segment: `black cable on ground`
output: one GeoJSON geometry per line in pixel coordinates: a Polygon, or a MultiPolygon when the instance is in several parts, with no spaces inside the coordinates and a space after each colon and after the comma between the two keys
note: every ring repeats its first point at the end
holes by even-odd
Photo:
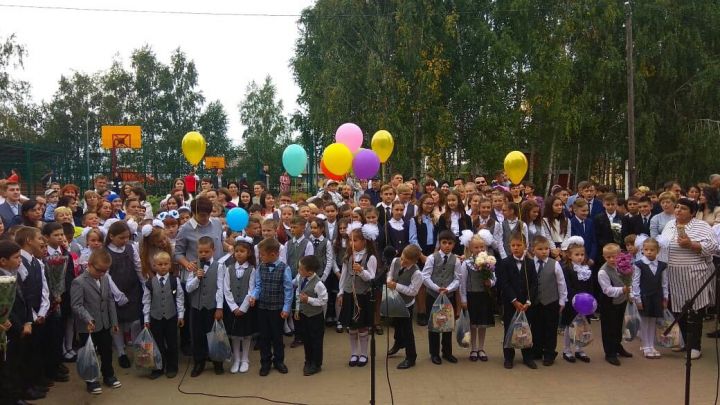
{"type": "Polygon", "coordinates": [[[297,402],[290,402],[278,400],[275,400],[259,396],[243,395],[238,396],[214,394],[202,392],[194,392],[184,391],[181,387],[187,375],[187,373],[190,367],[190,361],[188,363],[182,377],[177,385],[177,389],[181,394],[195,396],[199,396],[215,398],[234,399],[254,399],[261,400],[276,404],[299,405],[310,405],[305,403],[297,402]]]}

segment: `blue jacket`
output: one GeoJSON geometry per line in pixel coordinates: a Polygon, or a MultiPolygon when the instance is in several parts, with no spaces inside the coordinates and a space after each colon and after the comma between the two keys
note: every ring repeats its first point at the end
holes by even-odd
{"type": "Polygon", "coordinates": [[[584,230],[577,217],[575,216],[570,220],[571,228],[571,236],[578,236],[582,237],[585,243],[584,245],[587,258],[592,260],[597,261],[597,244],[593,221],[588,217],[584,222],[584,230]]]}

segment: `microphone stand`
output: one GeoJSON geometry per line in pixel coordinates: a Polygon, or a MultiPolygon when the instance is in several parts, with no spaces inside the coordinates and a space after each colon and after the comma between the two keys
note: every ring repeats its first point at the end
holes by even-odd
{"type": "MultiPolygon", "coordinates": [[[[667,336],[675,325],[682,319],[686,317],[686,333],[687,339],[686,343],[685,383],[684,404],[689,405],[690,403],[691,364],[692,361],[691,354],[692,349],[688,345],[694,340],[693,331],[697,313],[693,308],[695,302],[699,296],[718,275],[718,267],[716,266],[712,273],[694,295],[694,296],[687,300],[684,306],[682,307],[680,315],[673,321],[663,333],[663,336],[667,336]]],[[[701,335],[697,338],[700,339],[701,335]]]]}

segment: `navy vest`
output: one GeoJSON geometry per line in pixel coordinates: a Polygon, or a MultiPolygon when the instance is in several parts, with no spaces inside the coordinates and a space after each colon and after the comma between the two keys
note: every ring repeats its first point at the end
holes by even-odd
{"type": "Polygon", "coordinates": [[[36,313],[39,311],[42,298],[42,270],[38,259],[36,259],[31,262],[28,261],[22,256],[22,262],[28,273],[26,277],[22,282],[22,292],[26,302],[36,313]],[[30,264],[34,262],[36,266],[30,264]]]}

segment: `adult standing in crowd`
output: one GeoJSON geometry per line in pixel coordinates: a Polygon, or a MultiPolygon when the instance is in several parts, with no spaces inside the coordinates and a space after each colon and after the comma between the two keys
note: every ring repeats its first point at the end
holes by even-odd
{"type": "MultiPolygon", "coordinates": [[[[675,209],[675,218],[666,224],[659,240],[668,241],[668,281],[670,293],[671,307],[676,314],[700,288],[713,271],[712,256],[718,251],[718,241],[710,226],[706,222],[694,218],[698,209],[696,202],[683,197],[677,203],[675,209]]],[[[701,357],[701,343],[703,315],[705,310],[712,302],[712,289],[705,288],[700,294],[692,307],[693,311],[680,321],[680,326],[687,350],[691,350],[691,359],[697,359],[701,357]],[[691,339],[687,339],[690,331],[691,339]]]]}

